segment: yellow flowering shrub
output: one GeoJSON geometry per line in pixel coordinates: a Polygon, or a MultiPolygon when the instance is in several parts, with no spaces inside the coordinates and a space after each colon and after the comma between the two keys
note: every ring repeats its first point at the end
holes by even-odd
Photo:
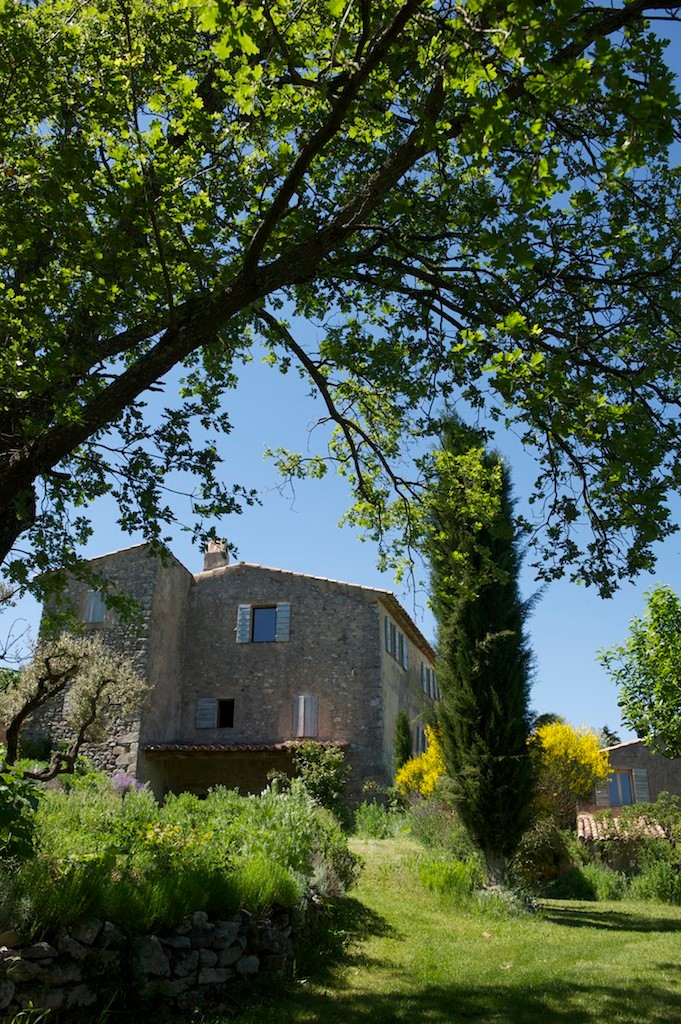
{"type": "Polygon", "coordinates": [[[425,731],[427,747],[424,753],[407,761],[399,770],[396,775],[395,784],[398,791],[401,795],[406,797],[416,794],[426,797],[431,795],[439,778],[445,774],[446,770],[441,738],[436,730],[427,725],[425,731]]]}
{"type": "Polygon", "coordinates": [[[596,733],[584,727],[577,729],[567,723],[557,722],[539,727],[530,740],[534,752],[537,774],[537,803],[540,813],[553,815],[568,822],[574,818],[577,802],[589,799],[595,787],[607,781],[611,771],[607,752],[600,749],[600,742],[596,733]]]}

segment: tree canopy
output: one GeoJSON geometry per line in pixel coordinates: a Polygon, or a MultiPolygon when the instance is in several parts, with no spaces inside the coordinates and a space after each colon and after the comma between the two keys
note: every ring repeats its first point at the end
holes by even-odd
{"type": "Polygon", "coordinates": [[[628,638],[622,643],[599,652],[599,661],[619,688],[619,704],[622,709],[622,722],[650,744],[670,756],[681,757],[681,601],[669,586],[658,585],[646,594],[646,607],[643,615],[631,619],[628,638]]]}
{"type": "Polygon", "coordinates": [[[537,778],[536,811],[543,816],[551,816],[564,828],[574,828],[577,803],[589,801],[595,787],[606,782],[610,774],[610,766],[607,751],[602,750],[599,736],[592,730],[583,727],[578,729],[564,721],[540,725],[531,736],[530,745],[536,766],[537,778]]]}
{"type": "Polygon", "coordinates": [[[122,526],[158,541],[176,514],[162,491],[169,472],[195,474],[193,506],[200,520],[236,509],[254,498],[245,482],[224,480],[214,437],[229,429],[228,394],[256,338],[282,372],[296,367],[323,399],[332,428],[327,459],[280,452],[283,472],[320,474],[334,462],[355,490],[354,521],[378,534],[402,522],[428,460],[406,472],[399,458],[405,438],[429,433],[434,404],[448,397],[488,424],[510,424],[539,459],[535,500],[539,574],[548,579],[566,572],[610,592],[617,578],[651,564],[653,542],[673,529],[664,496],[679,483],[678,173],[667,165],[679,105],[660,42],[645,19],[674,20],[681,3],[640,0],[604,7],[585,1],[485,0],[265,0],[225,3],[220,0],[5,0],[0,11],[0,495],[0,553],[13,580],[66,563],[89,530],[85,507],[104,492],[119,500],[122,526]],[[147,415],[145,396],[179,366],[179,393],[160,418],[147,415]]]}

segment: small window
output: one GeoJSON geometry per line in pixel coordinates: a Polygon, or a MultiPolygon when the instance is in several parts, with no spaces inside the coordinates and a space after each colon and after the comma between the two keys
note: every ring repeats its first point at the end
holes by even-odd
{"type": "Polygon", "coordinates": [[[254,607],[252,610],[252,642],[274,642],[276,637],[276,606],[270,607],[254,607]]]}
{"type": "Polygon", "coordinates": [[[201,698],[196,701],[195,727],[199,729],[206,728],[233,728],[234,722],[235,699],[228,699],[201,698]]]}
{"type": "Polygon", "coordinates": [[[98,624],[103,623],[106,619],[107,608],[103,594],[99,592],[90,590],[88,594],[85,616],[85,622],[89,624],[98,624]]]}
{"type": "Polygon", "coordinates": [[[217,728],[233,728],[234,724],[235,699],[219,699],[217,711],[217,728]]]}

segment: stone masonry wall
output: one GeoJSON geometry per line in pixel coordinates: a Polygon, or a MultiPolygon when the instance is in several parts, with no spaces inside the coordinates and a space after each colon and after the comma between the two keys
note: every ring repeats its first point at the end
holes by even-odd
{"type": "Polygon", "coordinates": [[[609,750],[610,763],[613,769],[628,770],[639,768],[647,769],[650,800],[655,801],[662,791],[681,796],[681,759],[666,758],[662,753],[654,752],[642,741],[635,741],[609,750]]]}
{"type": "Polygon", "coordinates": [[[347,741],[356,785],[369,778],[384,784],[389,771],[383,756],[383,725],[379,635],[380,622],[376,600],[365,599],[357,589],[295,574],[239,564],[195,576],[186,634],[184,683],[179,740],[189,743],[276,743],[294,738],[292,728],[293,698],[298,695],[315,695],[319,701],[318,736],[320,740],[347,741]],[[260,643],[237,643],[235,631],[238,605],[269,606],[285,601],[291,604],[290,640],[260,643]],[[196,701],[202,698],[233,699],[236,704],[232,728],[196,728],[196,701]]]}
{"type": "MultiPolygon", "coordinates": [[[[135,599],[140,609],[132,622],[122,620],[114,610],[108,610],[104,622],[90,624],[85,622],[90,585],[80,581],[71,581],[64,594],[83,623],[84,634],[100,633],[111,649],[129,659],[139,674],[160,691],[147,700],[156,707],[155,716],[165,722],[170,735],[175,729],[183,634],[184,610],[192,577],[171,555],[166,566],[157,558],[147,557],[145,544],[91,560],[92,570],[112,580],[118,592],[135,599]]],[[[99,769],[112,773],[118,771],[138,775],[139,748],[144,712],[140,711],[130,716],[112,716],[108,739],[100,744],[85,744],[81,751],[99,769]]],[[[24,732],[24,738],[36,742],[47,736],[53,745],[69,737],[63,719],[64,694],[60,695],[37,712],[24,732]]]]}
{"type": "MultiPolygon", "coordinates": [[[[227,995],[241,979],[262,973],[283,974],[292,956],[294,917],[283,909],[264,920],[255,920],[246,910],[225,920],[211,920],[201,910],[185,918],[175,930],[164,936],[148,935],[130,938],[117,925],[97,920],[85,921],[56,936],[51,942],[21,943],[21,936],[11,932],[0,933],[0,1012],[9,1018],[26,1008],[62,1010],[112,1005],[112,1009],[141,1000],[163,1002],[180,1009],[212,1005],[227,995]]],[[[298,912],[296,922],[301,928],[305,918],[298,912]]]]}

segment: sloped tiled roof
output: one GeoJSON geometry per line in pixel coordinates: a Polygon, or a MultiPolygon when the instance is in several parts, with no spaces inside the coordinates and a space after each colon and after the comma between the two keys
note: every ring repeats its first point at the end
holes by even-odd
{"type": "MultiPolygon", "coordinates": [[[[236,743],[232,744],[202,743],[163,743],[149,744],[142,747],[143,752],[148,756],[155,757],[162,757],[171,755],[181,757],[187,757],[207,755],[221,755],[241,753],[266,753],[293,752],[305,741],[295,740],[274,743],[236,743]]],[[[346,741],[314,741],[317,745],[328,748],[343,747],[348,745],[346,741]]]]}
{"type": "MultiPolygon", "coordinates": [[[[619,823],[617,814],[611,811],[609,815],[596,814],[592,812],[580,811],[577,817],[577,838],[585,842],[594,841],[603,841],[626,836],[626,830],[619,823]]],[[[634,824],[637,834],[644,834],[654,838],[665,838],[665,832],[659,824],[643,816],[635,820],[634,824]]]]}

